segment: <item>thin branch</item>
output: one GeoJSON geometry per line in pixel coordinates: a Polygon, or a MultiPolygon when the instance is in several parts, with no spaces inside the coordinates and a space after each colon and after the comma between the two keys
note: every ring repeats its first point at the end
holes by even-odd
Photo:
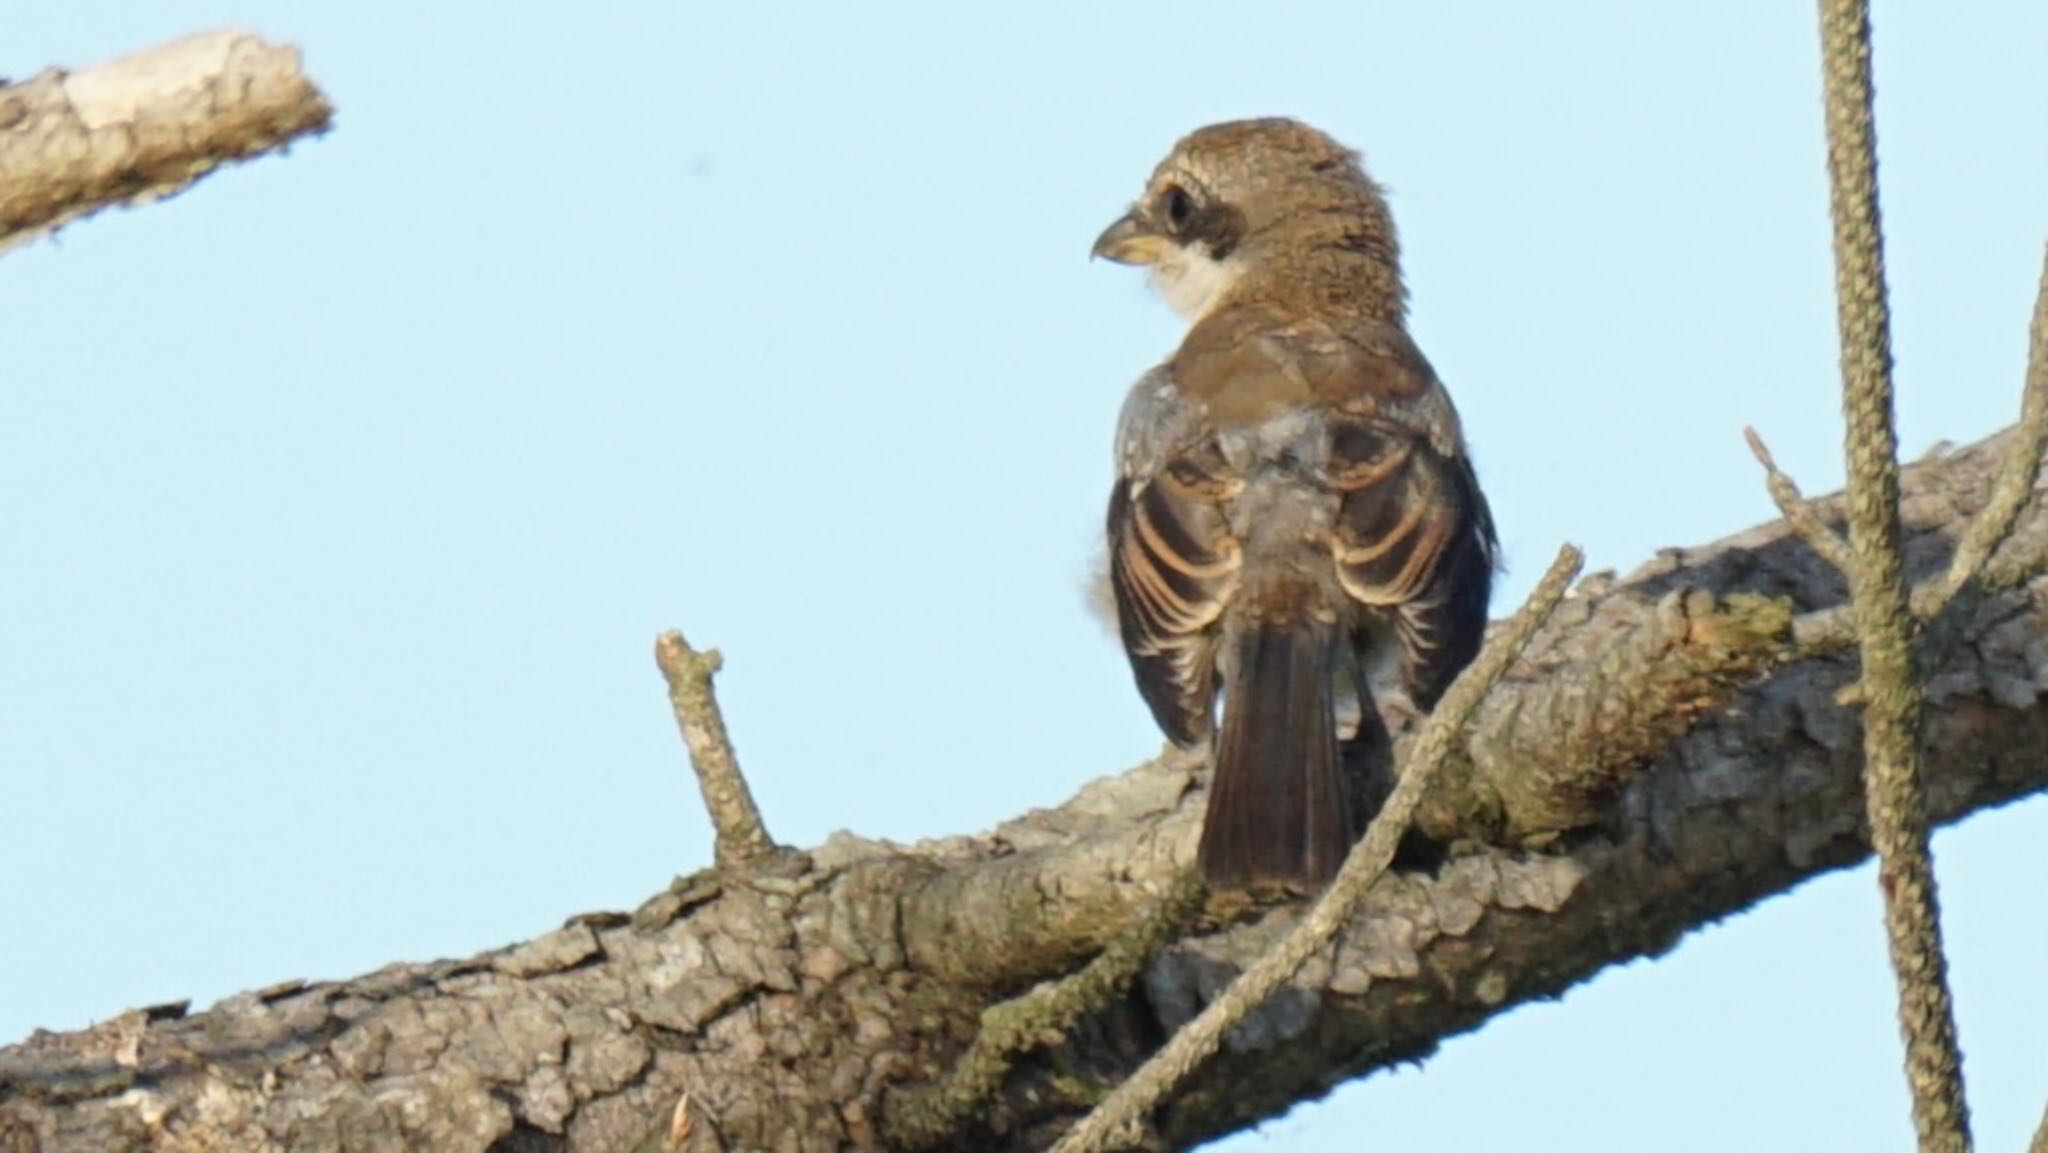
{"type": "Polygon", "coordinates": [[[1752,427],[1744,427],[1744,437],[1752,453],[1765,470],[1767,489],[1786,521],[1801,538],[1834,568],[1845,572],[1852,562],[1848,545],[1839,534],[1820,520],[1802,494],[1796,482],[1779,468],[1765,443],[1752,427]]]}
{"type": "Polygon", "coordinates": [[[1079,972],[1061,980],[1042,983],[1020,997],[984,1009],[978,1035],[950,1073],[934,1085],[907,1090],[892,1101],[888,1117],[890,1141],[899,1148],[926,1149],[953,1137],[992,1098],[1019,1057],[1062,1036],[1084,1018],[1100,1012],[1129,987],[1155,955],[1187,931],[1203,908],[1206,893],[1196,873],[1184,870],[1150,911],[1079,972]]]}
{"type": "Polygon", "coordinates": [[[1868,0],[1819,0],[1820,17],[1848,474],[1849,579],[1861,649],[1866,808],[1879,869],[1915,1125],[1922,1153],[1966,1153],[1972,1144],[1941,936],[1918,739],[1924,702],[1913,653],[1914,625],[1902,563],[1899,487],[1886,295],[1878,198],[1868,0]]]}
{"type": "Polygon", "coordinates": [[[2029,1153],[2048,1153],[2048,1108],[2044,1108],[2043,1117],[2034,1135],[2029,1147],[2029,1153]]]}
{"type": "Polygon", "coordinates": [[[677,724],[689,753],[715,832],[715,859],[721,867],[743,866],[772,854],[778,848],[770,836],[737,762],[714,692],[713,678],[723,661],[716,649],[700,652],[690,647],[681,632],[671,631],[658,636],[655,647],[656,662],[665,677],[677,724]]]}
{"type": "Polygon", "coordinates": [[[1297,973],[1303,964],[1334,941],[1369,890],[1386,869],[1426,790],[1461,736],[1466,721],[1555,608],[1584,560],[1579,549],[1566,545],[1520,611],[1490,638],[1478,658],[1461,674],[1430,715],[1402,768],[1398,784],[1327,890],[1299,925],[1248,969],[1055,1145],[1052,1153],[1092,1153],[1126,1146],[1146,1115],[1221,1046],[1224,1035],[1297,973]]]}
{"type": "Polygon", "coordinates": [[[1929,606],[1914,605],[1924,620],[1938,613],[1967,584],[1980,573],[1991,556],[2011,533],[2023,508],[2033,495],[2044,447],[2048,445],[2048,252],[2044,252],[2044,262],[2029,330],[2029,355],[2023,387],[2022,413],[1987,505],[1971,522],[1957,545],[1949,568],[1929,606]]]}
{"type": "Polygon", "coordinates": [[[0,86],[0,251],[34,238],[109,205],[145,203],[174,194],[224,164],[278,149],[297,137],[327,129],[333,108],[301,69],[298,49],[269,43],[245,30],[228,29],[197,35],[75,73],[52,69],[19,84],[0,86]]]}

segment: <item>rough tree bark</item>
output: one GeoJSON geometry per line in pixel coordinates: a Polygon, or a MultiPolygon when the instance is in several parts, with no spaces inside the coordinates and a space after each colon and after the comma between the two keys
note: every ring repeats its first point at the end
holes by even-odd
{"type": "MultiPolygon", "coordinates": [[[[1200,777],[1188,757],[1169,754],[984,834],[906,848],[842,835],[811,851],[683,877],[633,913],[588,913],[535,940],[464,960],[395,965],[350,982],[278,984],[191,1015],[182,1005],[135,1010],[82,1033],[37,1035],[0,1053],[0,1151],[300,1149],[486,1151],[662,1148],[813,1150],[879,1147],[904,1088],[935,1079],[973,1038],[982,1012],[1040,980],[1076,969],[1169,887],[1192,856],[1200,777]]],[[[1630,577],[1585,580],[1482,710],[1424,825],[1461,843],[1441,868],[1384,876],[1340,942],[1251,1018],[1155,1120],[1154,1146],[1184,1149],[1432,1047],[1522,1001],[1553,995],[1609,965],[1666,951],[1687,931],[1866,855],[1858,714],[1837,699],[1857,674],[1843,624],[1843,580],[1780,521],[1701,548],[1668,551],[1630,577]]],[[[2047,787],[2048,579],[2031,579],[2048,553],[2048,514],[2034,506],[1986,572],[1923,636],[1929,812],[1942,823],[2047,787]]],[[[941,1148],[1040,1151],[1300,915],[1289,907],[1244,923],[1206,926],[1157,955],[1128,996],[1022,1059],[989,1102],[941,1148]]],[[[2002,437],[1905,472],[1908,575],[1938,580],[1961,526],[1989,497],[2002,437]]],[[[1840,501],[1820,500],[1813,511],[1838,527],[1840,501]]]]}
{"type": "Polygon", "coordinates": [[[302,71],[296,48],[272,45],[243,30],[223,30],[197,35],[78,72],[51,69],[18,84],[0,83],[0,250],[31,240],[112,203],[144,204],[176,193],[225,163],[262,154],[329,125],[333,109],[302,71]]]}

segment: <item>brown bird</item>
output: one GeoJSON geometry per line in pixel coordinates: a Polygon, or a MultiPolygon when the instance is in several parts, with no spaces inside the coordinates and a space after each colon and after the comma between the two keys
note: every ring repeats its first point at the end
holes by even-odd
{"type": "Polygon", "coordinates": [[[1213,736],[1218,691],[1224,711],[1197,862],[1211,888],[1320,887],[1332,877],[1361,828],[1340,763],[1339,694],[1355,694],[1361,717],[1354,742],[1387,739],[1373,693],[1400,693],[1426,711],[1476,652],[1483,635],[1498,542],[1448,394],[1404,328],[1406,301],[1394,228],[1383,191],[1364,171],[1357,155],[1317,130],[1289,119],[1213,124],[1182,139],[1154,172],[1140,200],[1095,241],[1094,255],[1148,267],[1157,290],[1192,323],[1177,352],[1134,384],[1120,417],[1107,529],[1120,632],[1141,693],[1166,735],[1185,748],[1213,736]]]}

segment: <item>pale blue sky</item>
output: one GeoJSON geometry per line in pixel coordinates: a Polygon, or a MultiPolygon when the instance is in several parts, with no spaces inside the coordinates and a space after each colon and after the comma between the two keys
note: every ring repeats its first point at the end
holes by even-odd
{"type": "MultiPolygon", "coordinates": [[[[1770,512],[1738,430],[1753,422],[1812,491],[1838,483],[1832,312],[1813,13],[1801,3],[978,6],[614,5],[569,16],[506,6],[0,0],[0,75],[79,65],[225,22],[298,43],[339,110],[336,131],[151,208],[102,216],[0,261],[0,747],[9,821],[0,849],[0,1039],[85,1024],[133,1005],[494,947],[595,907],[627,907],[708,858],[708,834],[649,652],[670,625],[728,653],[721,689],[740,751],[775,834],[809,844],[842,827],[902,839],[977,829],[1146,757],[1159,742],[1115,648],[1081,606],[1120,393],[1179,333],[1131,270],[1086,261],[1088,245],[1179,133],[1217,118],[1291,113],[1354,143],[1397,198],[1418,336],[1461,404],[1513,564],[1495,611],[1509,608],[1564,538],[1607,567],[1746,527],[1770,512]]],[[[1218,1148],[1903,1151],[1911,1147],[1872,877],[1838,874],[1449,1046],[1422,1067],[1372,1079],[1218,1148]]],[[[2015,413],[2027,314],[2048,218],[2048,4],[1879,5],[1877,74],[1906,449],[1983,436],[2015,413]]],[[[2040,910],[2048,805],[2035,800],[1942,836],[1939,863],[1981,1149],[2019,1149],[2048,1096],[2048,923],[2040,910]]]]}

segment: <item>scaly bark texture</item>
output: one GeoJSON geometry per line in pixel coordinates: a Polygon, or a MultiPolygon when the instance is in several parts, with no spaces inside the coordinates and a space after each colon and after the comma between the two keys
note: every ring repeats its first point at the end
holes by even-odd
{"type": "Polygon", "coordinates": [[[48,70],[24,82],[0,86],[0,250],[37,237],[111,203],[144,204],[176,193],[223,164],[272,151],[299,136],[324,130],[333,116],[327,100],[301,71],[297,49],[269,44],[245,30],[224,30],[198,35],[82,71],[48,70]]]}
{"type": "MultiPolygon", "coordinates": [[[[348,982],[278,984],[191,1014],[180,1005],[137,1010],[78,1033],[40,1034],[0,1052],[0,1152],[268,1150],[597,1151],[661,1147],[684,1093],[690,1096],[689,1150],[875,1148],[892,1091],[934,1081],[970,1046],[985,1008],[1082,964],[1147,910],[1191,862],[1202,800],[1196,763],[1178,753],[1089,785],[1070,801],[979,835],[902,848],[843,835],[807,853],[680,879],[634,913],[590,913],[534,940],[463,960],[397,965],[348,982]]],[[[1702,548],[1668,551],[1633,576],[1582,581],[1500,687],[1465,749],[1470,844],[1437,870],[1384,875],[1339,939],[1226,1038],[1225,1045],[1153,1119],[1156,1148],[1183,1148],[1273,1115],[1342,1081],[1409,1059],[1523,1001],[1554,995],[1610,965],[1666,951],[1688,931],[1866,855],[1859,714],[1835,699],[1857,676],[1854,652],[1832,643],[1790,650],[1789,638],[1827,635],[1846,595],[1840,578],[1780,522],[1702,548]],[[1554,806],[1504,791],[1513,773],[1484,766],[1519,756],[1574,797],[1554,806]],[[1663,701],[1645,738],[1644,708],[1663,701]],[[1541,737],[1559,725],[1558,755],[1541,737]]],[[[1944,822],[2048,787],[2048,579],[1966,591],[1923,641],[1929,815],[1944,822]]],[[[1290,907],[1229,928],[1204,927],[1158,955],[1123,999],[1023,1057],[986,1105],[937,1148],[1041,1151],[1303,915],[1290,907]]],[[[1967,517],[1985,504],[2000,457],[1997,441],[1909,469],[1903,479],[1907,575],[1937,578],[1967,517]]],[[[2032,506],[1993,565],[2048,554],[2048,514],[2032,506]]]]}

